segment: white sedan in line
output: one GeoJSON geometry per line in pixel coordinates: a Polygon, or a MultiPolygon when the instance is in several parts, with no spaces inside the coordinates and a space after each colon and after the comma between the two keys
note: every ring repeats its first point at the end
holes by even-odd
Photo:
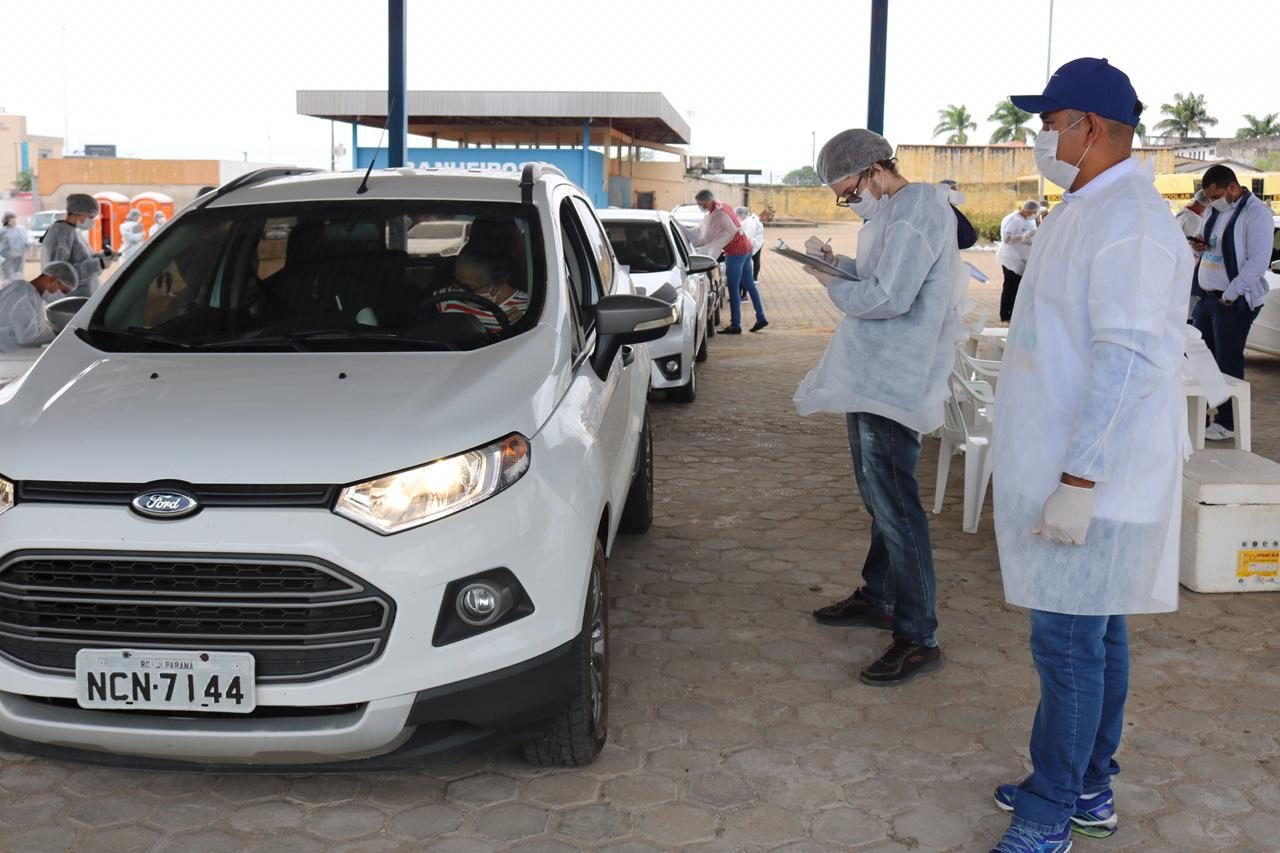
{"type": "Polygon", "coordinates": [[[715,333],[715,309],[712,305],[712,276],[719,266],[714,259],[695,254],[678,223],[665,211],[608,209],[598,212],[620,265],[629,267],[630,278],[637,292],[662,299],[676,307],[678,319],[662,339],[649,343],[651,363],[651,389],[666,390],[672,399],[686,403],[695,400],[697,387],[696,364],[707,359],[707,339],[715,333]]]}

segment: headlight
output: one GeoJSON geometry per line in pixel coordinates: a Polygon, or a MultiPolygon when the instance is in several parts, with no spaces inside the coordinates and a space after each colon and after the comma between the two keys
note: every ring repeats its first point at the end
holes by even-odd
{"type": "Polygon", "coordinates": [[[344,488],[338,498],[334,511],[381,534],[392,534],[437,520],[482,502],[512,485],[528,470],[530,453],[528,440],[518,434],[512,434],[487,446],[435,461],[429,464],[344,488]]]}
{"type": "Polygon", "coordinates": [[[4,478],[0,478],[0,515],[14,506],[14,488],[13,483],[4,478]]]}
{"type": "Polygon", "coordinates": [[[673,304],[675,316],[673,324],[677,325],[681,323],[683,310],[683,299],[678,298],[673,304]]]}

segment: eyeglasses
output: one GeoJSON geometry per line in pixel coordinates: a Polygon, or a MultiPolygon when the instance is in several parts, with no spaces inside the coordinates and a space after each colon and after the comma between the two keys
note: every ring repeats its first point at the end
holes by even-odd
{"type": "Polygon", "coordinates": [[[850,207],[862,200],[859,189],[863,181],[867,175],[866,171],[859,173],[858,178],[854,186],[836,198],[835,204],[840,207],[850,207]]]}

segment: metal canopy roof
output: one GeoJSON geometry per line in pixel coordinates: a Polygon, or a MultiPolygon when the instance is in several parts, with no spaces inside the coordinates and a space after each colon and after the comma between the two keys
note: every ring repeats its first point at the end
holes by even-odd
{"type": "MultiPolygon", "coordinates": [[[[553,133],[581,133],[583,124],[589,121],[594,129],[634,143],[688,144],[690,136],[689,126],[660,92],[531,92],[509,91],[409,91],[407,99],[409,132],[418,135],[433,135],[449,139],[486,142],[499,138],[505,143],[539,144],[549,142],[553,133]]],[[[385,90],[298,90],[297,111],[302,115],[382,128],[386,120],[388,96],[385,90]]]]}

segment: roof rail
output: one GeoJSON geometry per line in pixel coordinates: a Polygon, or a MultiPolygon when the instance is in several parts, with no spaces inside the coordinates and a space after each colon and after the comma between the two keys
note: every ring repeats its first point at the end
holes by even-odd
{"type": "Polygon", "coordinates": [[[527,204],[532,204],[532,192],[534,184],[545,174],[552,174],[567,177],[560,169],[548,163],[535,161],[526,163],[523,168],[520,183],[522,203],[527,204]]]}
{"type": "Polygon", "coordinates": [[[264,167],[245,173],[218,187],[200,207],[206,207],[219,198],[232,192],[261,182],[278,178],[314,173],[322,170],[313,168],[293,167],[264,167]]]}

